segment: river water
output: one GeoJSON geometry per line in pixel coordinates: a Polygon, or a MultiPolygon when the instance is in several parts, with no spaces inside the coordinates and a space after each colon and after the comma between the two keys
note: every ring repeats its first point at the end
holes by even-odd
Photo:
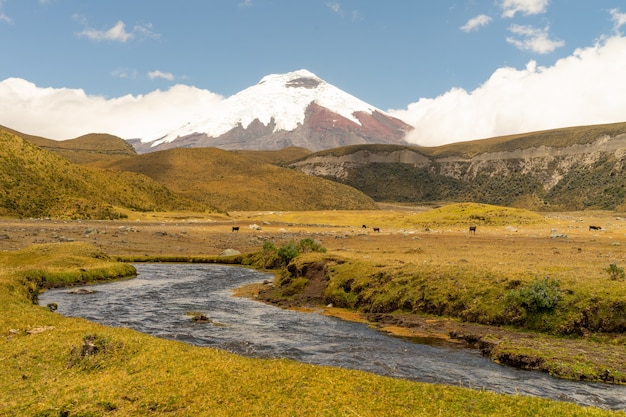
{"type": "Polygon", "coordinates": [[[244,298],[232,296],[231,290],[246,283],[259,282],[273,277],[256,271],[232,266],[197,264],[137,264],[138,276],[134,279],[84,287],[95,292],[84,294],[74,294],[77,288],[48,290],[39,297],[39,304],[58,303],[58,312],[66,316],[81,317],[106,325],[130,328],[159,337],[177,340],[200,346],[208,346],[251,357],[266,358],[289,358],[301,362],[362,370],[382,375],[419,381],[488,390],[500,393],[531,395],[616,410],[626,410],[626,387],[561,380],[538,372],[519,370],[499,365],[480,355],[479,351],[437,341],[427,344],[389,336],[360,323],[354,323],[313,313],[294,312],[244,298]],[[202,312],[212,323],[192,322],[187,312],[202,312]]]}

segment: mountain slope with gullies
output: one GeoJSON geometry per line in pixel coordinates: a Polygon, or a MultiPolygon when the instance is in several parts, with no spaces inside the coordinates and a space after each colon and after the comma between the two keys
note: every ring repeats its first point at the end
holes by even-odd
{"type": "Polygon", "coordinates": [[[127,172],[116,172],[76,165],[62,157],[39,147],[10,132],[0,129],[0,216],[27,218],[41,218],[45,217],[79,219],[107,219],[124,217],[131,211],[191,211],[204,212],[216,210],[204,204],[177,195],[159,183],[143,175],[127,172]]]}
{"type": "Polygon", "coordinates": [[[189,122],[160,138],[144,138],[129,141],[139,153],[150,152],[181,147],[214,147],[229,150],[276,150],[288,147],[299,147],[314,151],[356,144],[382,143],[405,144],[404,137],[413,127],[383,111],[339,89],[306,70],[301,70],[282,74],[273,74],[265,77],[256,84],[226,99],[216,107],[197,110],[197,115],[189,115],[189,122]]]}
{"type": "Polygon", "coordinates": [[[349,210],[378,208],[373,200],[361,192],[343,184],[304,174],[296,170],[276,166],[230,151],[213,148],[178,148],[144,154],[110,163],[107,168],[141,173],[158,181],[174,191],[189,198],[214,206],[226,211],[272,210],[291,211],[342,209],[349,210]]]}
{"type": "Polygon", "coordinates": [[[470,201],[540,210],[626,209],[626,123],[565,128],[465,142],[430,148],[410,146],[378,145],[352,146],[318,152],[293,162],[290,166],[303,172],[344,183],[362,191],[377,201],[413,202],[470,201]]]}

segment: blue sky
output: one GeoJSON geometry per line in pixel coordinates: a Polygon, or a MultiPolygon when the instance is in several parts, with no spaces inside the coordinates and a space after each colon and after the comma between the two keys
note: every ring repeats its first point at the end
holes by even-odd
{"type": "MultiPolygon", "coordinates": [[[[437,123],[454,124],[454,108],[477,107],[473,101],[501,76],[514,81],[520,77],[537,78],[548,69],[554,74],[563,60],[580,59],[581,51],[595,49],[596,55],[611,54],[617,61],[597,65],[596,77],[605,78],[602,65],[624,66],[626,6],[622,0],[265,0],[0,0],[0,80],[19,79],[34,84],[19,93],[22,101],[18,107],[28,109],[28,94],[40,97],[44,91],[80,90],[93,102],[112,101],[129,95],[140,98],[183,85],[226,97],[257,83],[264,75],[307,69],[330,83],[383,110],[393,110],[412,124],[421,123],[425,114],[447,114],[437,123]]],[[[423,143],[448,142],[507,132],[503,126],[465,134],[440,130],[428,134],[422,129],[423,137],[446,136],[423,143]]],[[[15,103],[11,103],[12,114],[0,112],[0,123],[20,130],[31,125],[38,135],[45,121],[27,123],[15,113],[15,103]]],[[[598,122],[626,121],[626,113],[613,112],[598,122]]],[[[512,122],[509,130],[543,128],[546,122],[525,125],[512,122]]],[[[9,104],[8,91],[15,96],[15,87],[0,89],[0,99],[9,104]]],[[[590,120],[573,120],[558,123],[587,124],[590,120]]],[[[500,102],[495,99],[484,109],[493,109],[500,102]]],[[[507,89],[500,78],[497,88],[501,92],[507,89]]],[[[578,75],[570,83],[587,82],[578,75]]],[[[543,89],[536,83],[534,90],[538,95],[543,89]]],[[[62,132],[48,135],[56,139],[62,132]]]]}

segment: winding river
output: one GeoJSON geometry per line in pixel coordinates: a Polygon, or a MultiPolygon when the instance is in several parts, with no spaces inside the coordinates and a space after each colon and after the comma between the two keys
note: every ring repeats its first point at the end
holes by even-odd
{"type": "Polygon", "coordinates": [[[570,381],[553,378],[543,373],[519,370],[499,365],[481,356],[477,350],[463,348],[444,342],[425,344],[386,335],[360,323],[349,322],[317,314],[294,312],[244,298],[232,296],[231,289],[246,284],[272,278],[260,272],[233,266],[193,264],[137,264],[138,278],[86,287],[91,293],[75,294],[77,288],[49,290],[40,296],[39,304],[57,303],[61,314],[73,317],[81,317],[111,326],[126,327],[160,337],[177,340],[200,346],[208,346],[251,357],[266,358],[288,358],[302,362],[363,370],[382,375],[432,383],[454,385],[503,393],[538,396],[616,410],[626,410],[626,387],[570,381]],[[191,311],[204,313],[212,321],[208,323],[192,322],[186,313],[191,311]]]}

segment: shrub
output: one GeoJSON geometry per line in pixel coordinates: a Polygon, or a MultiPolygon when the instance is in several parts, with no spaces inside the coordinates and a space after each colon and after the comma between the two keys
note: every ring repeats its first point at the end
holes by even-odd
{"type": "Polygon", "coordinates": [[[626,278],[626,274],[624,270],[624,268],[616,266],[618,265],[616,264],[611,264],[604,270],[608,273],[611,280],[623,280],[626,278]]]}
{"type": "Polygon", "coordinates": [[[321,244],[321,243],[310,238],[305,238],[300,241],[298,245],[298,249],[299,253],[321,252],[325,254],[326,250],[321,244]]]}
{"type": "Polygon", "coordinates": [[[537,279],[522,288],[510,291],[507,295],[507,301],[517,303],[526,309],[529,313],[535,313],[551,311],[555,308],[559,300],[559,289],[560,285],[559,281],[547,277],[543,279],[537,279]]]}
{"type": "Polygon", "coordinates": [[[299,254],[298,247],[292,242],[287,242],[278,250],[277,254],[283,265],[287,265],[292,260],[299,254]]]}
{"type": "Polygon", "coordinates": [[[277,249],[275,245],[270,241],[266,241],[263,245],[263,247],[260,253],[260,260],[263,268],[270,268],[275,267],[278,261],[277,249]]]}

